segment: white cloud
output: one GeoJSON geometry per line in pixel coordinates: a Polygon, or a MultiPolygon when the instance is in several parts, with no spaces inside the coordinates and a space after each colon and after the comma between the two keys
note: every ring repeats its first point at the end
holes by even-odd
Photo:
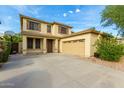
{"type": "Polygon", "coordinates": [[[12,16],[7,16],[6,18],[9,20],[13,19],[12,18],[12,16]]]}
{"type": "Polygon", "coordinates": [[[32,6],[20,5],[16,5],[14,6],[10,6],[13,8],[17,10],[18,12],[23,14],[24,13],[29,13],[36,16],[41,15],[39,14],[39,10],[40,10],[44,7],[40,7],[40,8],[36,6],[32,6]]]}
{"type": "Polygon", "coordinates": [[[74,12],[72,11],[67,11],[72,14],[74,12]]]}
{"type": "Polygon", "coordinates": [[[30,12],[32,15],[36,15],[36,16],[40,15],[39,12],[39,10],[42,8],[34,7],[33,6],[31,7],[30,8],[29,14],[30,12]]]}
{"type": "MultiPolygon", "coordinates": [[[[10,6],[15,9],[20,13],[24,13],[25,11],[26,9],[27,11],[27,6],[23,5],[13,5],[15,6],[10,6]]],[[[30,10],[29,9],[29,11],[30,11],[30,10]]]]}
{"type": "Polygon", "coordinates": [[[76,9],[75,11],[76,13],[80,12],[80,9],[76,9]]]}
{"type": "Polygon", "coordinates": [[[68,15],[65,13],[62,15],[65,17],[68,15]]]}

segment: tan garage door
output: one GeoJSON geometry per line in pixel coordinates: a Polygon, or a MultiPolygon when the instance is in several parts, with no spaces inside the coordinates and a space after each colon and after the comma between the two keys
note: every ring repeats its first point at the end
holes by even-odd
{"type": "Polygon", "coordinates": [[[84,52],[85,48],[84,45],[85,47],[85,40],[72,40],[70,41],[63,41],[62,45],[62,49],[63,53],[68,54],[76,55],[83,56],[84,58],[85,50],[84,52]]]}

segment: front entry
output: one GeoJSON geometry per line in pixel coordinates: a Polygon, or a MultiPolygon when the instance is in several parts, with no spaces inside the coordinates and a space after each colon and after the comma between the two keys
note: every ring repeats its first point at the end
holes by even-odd
{"type": "Polygon", "coordinates": [[[47,53],[52,53],[53,51],[53,43],[52,45],[53,41],[52,39],[47,39],[47,53]]]}

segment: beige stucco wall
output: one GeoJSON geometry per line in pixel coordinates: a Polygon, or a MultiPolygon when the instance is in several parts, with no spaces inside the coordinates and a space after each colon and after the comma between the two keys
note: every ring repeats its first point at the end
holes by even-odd
{"type": "MultiPolygon", "coordinates": [[[[41,25],[41,31],[39,32],[44,33],[55,35],[60,36],[68,35],[66,34],[60,34],[58,31],[58,26],[60,25],[55,24],[51,25],[51,33],[47,33],[47,23],[40,23],[41,25]]],[[[27,19],[25,18],[23,18],[23,24],[22,31],[35,31],[33,30],[28,30],[27,27],[27,19]]],[[[71,28],[68,28],[68,34],[71,34],[71,28]]],[[[34,22],[36,22],[35,20],[34,22]]]]}
{"type": "Polygon", "coordinates": [[[59,40],[58,39],[54,39],[53,42],[53,51],[54,53],[58,53],[59,51],[59,47],[58,49],[59,45],[59,40]]]}
{"type": "Polygon", "coordinates": [[[41,33],[47,33],[47,24],[45,23],[41,23],[41,33]]]}
{"type": "Polygon", "coordinates": [[[94,52],[96,52],[96,48],[95,44],[97,40],[98,38],[99,40],[100,35],[96,34],[91,34],[91,55],[94,55],[94,52]]]}
{"type": "MultiPolygon", "coordinates": [[[[43,33],[47,33],[47,24],[45,23],[41,23],[40,22],[41,28],[40,32],[43,33]]],[[[23,18],[23,26],[22,30],[25,31],[35,31],[33,30],[28,30],[27,27],[27,19],[23,18]]],[[[34,22],[36,22],[35,20],[34,22]]]]}
{"type": "Polygon", "coordinates": [[[32,53],[37,53],[35,52],[39,53],[37,52],[43,52],[43,38],[38,37],[34,37],[28,36],[23,35],[22,38],[22,42],[23,40],[22,45],[22,52],[23,54],[32,53]],[[33,49],[27,49],[27,39],[28,37],[33,38],[33,49]],[[40,38],[41,40],[41,46],[40,47],[42,48],[38,49],[35,49],[35,38],[40,38]]]}
{"type": "MultiPolygon", "coordinates": [[[[41,49],[39,50],[40,49],[35,49],[35,48],[31,50],[28,50],[27,47],[27,37],[31,37],[31,36],[26,35],[28,36],[23,35],[22,37],[23,39],[22,46],[22,50],[23,54],[25,54],[29,52],[41,52],[45,53],[47,52],[46,43],[47,39],[53,39],[53,52],[62,52],[62,45],[63,43],[61,42],[66,41],[80,39],[84,39],[85,41],[84,45],[85,49],[84,51],[85,51],[84,55],[85,57],[89,57],[93,55],[95,51],[96,51],[95,46],[93,46],[98,37],[98,35],[96,34],[91,33],[87,33],[87,34],[78,35],[66,38],[61,39],[59,43],[58,39],[48,38],[46,36],[46,38],[34,36],[32,36],[32,38],[41,38],[42,40],[41,42],[42,46],[41,44],[41,49]]],[[[64,34],[60,34],[58,31],[58,26],[60,25],[56,24],[53,24],[51,30],[51,34],[53,35],[60,36],[64,36],[64,34]]],[[[47,23],[41,23],[41,33],[47,33],[47,23]]],[[[23,24],[22,31],[30,31],[28,30],[27,29],[27,19],[23,18],[23,24]]],[[[71,28],[68,28],[68,32],[69,30],[68,34],[71,34],[71,28]]]]}
{"type": "MultiPolygon", "coordinates": [[[[71,37],[60,39],[60,41],[57,39],[53,39],[53,48],[53,52],[63,52],[62,49],[63,41],[69,41],[74,40],[83,39],[86,41],[81,43],[85,43],[83,45],[79,44],[76,45],[79,47],[76,51],[80,52],[84,51],[84,53],[81,53],[83,57],[84,54],[85,57],[89,57],[94,55],[94,53],[96,50],[95,46],[94,45],[96,41],[99,37],[99,35],[90,33],[86,33],[88,34],[84,34],[71,37]],[[80,48],[81,45],[83,49],[84,47],[84,50],[81,50],[81,46],[80,48]]],[[[47,51],[47,46],[46,48],[47,40],[48,39],[52,39],[52,38],[37,37],[35,36],[28,36],[29,37],[31,37],[35,39],[36,38],[41,38],[41,49],[35,49],[35,45],[34,44],[34,49],[27,49],[27,40],[27,36],[24,35],[21,37],[23,37],[23,41],[22,46],[23,46],[22,48],[23,54],[29,53],[40,52],[46,53],[47,51]]],[[[73,47],[68,50],[74,50],[73,47]]],[[[75,51],[72,51],[72,54],[74,54],[73,52],[75,51]]],[[[80,54],[79,52],[78,54],[80,54]]],[[[34,41],[35,43],[35,40],[34,41]]]]}
{"type": "Polygon", "coordinates": [[[45,53],[43,54],[47,53],[47,39],[52,39],[53,41],[53,52],[56,53],[59,51],[58,44],[59,46],[59,42],[58,39],[48,38],[43,37],[31,36],[27,36],[23,35],[22,38],[23,42],[22,43],[22,52],[23,54],[32,53],[45,53]],[[33,49],[27,49],[27,39],[28,37],[33,38],[33,49]],[[41,42],[41,44],[40,49],[35,49],[35,39],[38,38],[39,38],[41,42]]]}
{"type": "Polygon", "coordinates": [[[59,25],[55,24],[53,24],[52,29],[52,34],[55,35],[60,36],[64,36],[68,34],[69,36],[71,33],[71,28],[68,28],[68,33],[66,34],[60,34],[58,30],[59,25]]]}
{"type": "Polygon", "coordinates": [[[27,36],[23,35],[22,38],[22,52],[23,54],[27,54],[27,36]]]}
{"type": "Polygon", "coordinates": [[[60,52],[64,52],[62,50],[62,42],[65,41],[73,40],[80,39],[85,39],[85,45],[84,43],[85,50],[85,54],[84,52],[85,57],[89,57],[94,55],[95,49],[95,47],[93,45],[97,39],[98,35],[95,35],[91,33],[86,33],[88,34],[84,34],[71,37],[61,39],[60,42],[60,52]]]}
{"type": "Polygon", "coordinates": [[[24,19],[23,20],[22,30],[25,31],[27,30],[27,21],[28,20],[24,19]]]}
{"type": "Polygon", "coordinates": [[[58,29],[58,25],[54,24],[52,27],[52,35],[57,35],[58,29]]]}

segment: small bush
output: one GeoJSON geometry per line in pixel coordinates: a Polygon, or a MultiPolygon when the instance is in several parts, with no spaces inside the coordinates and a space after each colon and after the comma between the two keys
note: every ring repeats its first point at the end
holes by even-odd
{"type": "Polygon", "coordinates": [[[104,59],[102,60],[115,61],[119,61],[120,57],[122,56],[124,52],[123,53],[124,49],[124,45],[123,44],[119,44],[116,40],[117,39],[111,38],[99,38],[101,39],[97,40],[96,44],[97,48],[96,46],[97,52],[95,53],[99,54],[99,58],[104,59]]]}
{"type": "Polygon", "coordinates": [[[8,42],[4,42],[3,45],[4,46],[3,50],[0,54],[0,63],[3,62],[9,61],[8,60],[8,59],[10,52],[11,48],[10,47],[10,43],[8,42]]]}
{"type": "Polygon", "coordinates": [[[0,64],[2,62],[3,58],[3,52],[0,52],[0,64]]]}

